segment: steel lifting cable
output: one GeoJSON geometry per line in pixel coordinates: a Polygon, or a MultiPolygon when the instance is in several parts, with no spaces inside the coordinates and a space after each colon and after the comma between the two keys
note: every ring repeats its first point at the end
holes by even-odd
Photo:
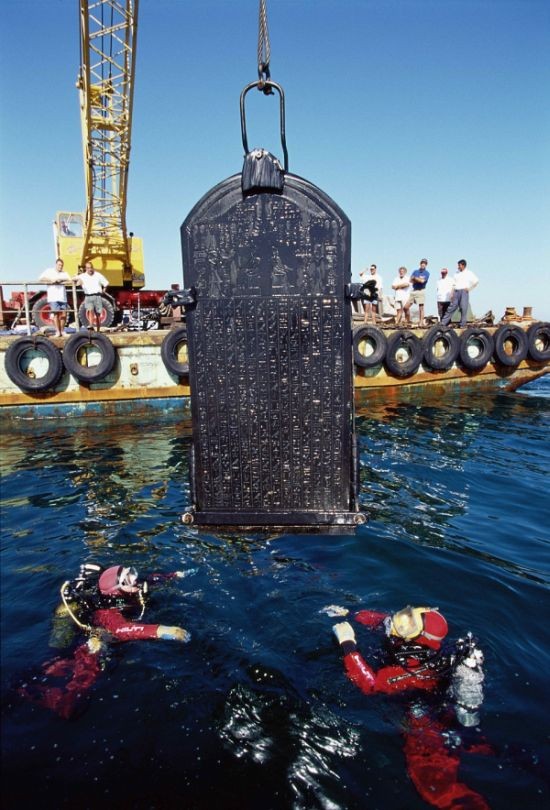
{"type": "Polygon", "coordinates": [[[79,56],[80,60],[79,65],[79,77],[82,77],[83,56],[82,39],[82,2],[79,6],[78,17],[78,32],[79,52],[79,56]]]}
{"type": "Polygon", "coordinates": [[[273,94],[272,88],[265,84],[271,79],[270,70],[270,60],[271,52],[267,16],[266,0],[259,0],[259,21],[258,44],[258,63],[259,89],[267,95],[273,94]]]}
{"type": "Polygon", "coordinates": [[[247,132],[246,130],[245,97],[252,88],[257,88],[266,95],[272,95],[274,90],[278,91],[280,99],[280,129],[281,141],[284,157],[284,171],[288,173],[288,153],[286,144],[285,123],[285,108],[284,93],[282,87],[270,79],[270,57],[271,53],[267,19],[266,0],[259,0],[259,26],[258,49],[258,80],[247,85],[241,93],[240,102],[241,125],[242,139],[245,155],[249,153],[247,132]]]}

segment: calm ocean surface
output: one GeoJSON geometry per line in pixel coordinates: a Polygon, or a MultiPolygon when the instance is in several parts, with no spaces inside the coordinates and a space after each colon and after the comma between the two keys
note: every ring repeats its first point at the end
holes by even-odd
{"type": "MultiPolygon", "coordinates": [[[[333,621],[320,610],[331,603],[393,611],[408,603],[438,606],[448,619],[452,638],[472,630],[486,655],[485,699],[478,736],[492,746],[492,756],[461,755],[460,779],[485,797],[491,808],[541,808],[548,805],[549,539],[550,378],[546,378],[515,394],[456,396],[424,405],[379,405],[359,410],[363,506],[371,520],[353,536],[213,536],[182,526],[179,517],[188,501],[189,426],[172,415],[133,425],[126,419],[70,419],[4,423],[2,463],[2,739],[4,807],[229,808],[325,808],[427,808],[407,777],[403,748],[405,714],[411,697],[364,696],[346,679],[331,629],[333,621]],[[16,697],[16,688],[57,652],[47,645],[61,585],[86,560],[134,564],[141,572],[183,569],[188,575],[153,592],[144,620],[183,625],[192,632],[192,643],[140,642],[115,645],[82,713],[68,721],[16,697]]],[[[376,654],[358,629],[359,645],[371,660],[376,654]]]]}

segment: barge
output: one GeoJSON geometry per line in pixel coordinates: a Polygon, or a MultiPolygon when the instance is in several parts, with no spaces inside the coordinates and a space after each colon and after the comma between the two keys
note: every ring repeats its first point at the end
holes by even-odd
{"type": "Polygon", "coordinates": [[[396,329],[392,327],[380,328],[376,326],[361,325],[354,328],[355,394],[360,401],[376,396],[397,399],[417,400],[424,395],[443,396],[455,387],[462,391],[475,390],[492,390],[513,391],[550,372],[550,324],[534,320],[528,307],[525,315],[519,317],[513,308],[508,308],[502,320],[494,326],[491,316],[485,321],[471,322],[464,328],[443,327],[437,322],[427,328],[396,329]]]}
{"type": "MultiPolygon", "coordinates": [[[[190,393],[185,325],[176,323],[172,328],[139,332],[109,331],[98,333],[85,329],[58,339],[41,334],[0,336],[0,408],[4,416],[31,417],[41,415],[61,416],[92,410],[109,414],[130,412],[140,414],[157,409],[188,409],[190,393]]],[[[496,325],[470,325],[465,329],[446,329],[435,323],[431,328],[399,328],[358,323],[356,315],[353,327],[354,387],[356,402],[363,406],[373,398],[416,399],[428,393],[443,395],[458,387],[461,391],[483,389],[512,391],[550,372],[550,325],[530,318],[508,317],[496,325]]],[[[224,358],[220,357],[219,373],[212,386],[224,386],[224,358]]]]}

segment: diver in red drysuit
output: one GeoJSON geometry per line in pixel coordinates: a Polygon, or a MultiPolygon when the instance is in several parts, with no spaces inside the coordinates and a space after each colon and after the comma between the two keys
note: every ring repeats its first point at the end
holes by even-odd
{"type": "Polygon", "coordinates": [[[166,639],[186,642],[190,641],[190,634],[181,627],[144,623],[139,620],[143,614],[149,585],[186,575],[181,571],[165,574],[152,574],[140,580],[134,568],[120,566],[113,566],[103,571],[100,567],[93,564],[84,564],[81,568],[79,577],[64,584],[62,588],[63,603],[60,607],[66,620],[71,621],[90,634],[89,639],[77,647],[72,656],[67,658],[56,658],[44,665],[40,683],[25,684],[18,690],[20,695],[56,712],[59,716],[68,719],[74,714],[80,698],[90,689],[103,669],[102,654],[105,650],[107,641],[112,640],[120,642],[147,639],[166,639]],[[59,686],[50,684],[53,678],[62,678],[66,682],[59,686]],[[141,613],[138,620],[124,614],[135,613],[141,606],[141,613]]]}
{"type": "Polygon", "coordinates": [[[108,602],[99,605],[92,615],[92,626],[108,631],[117,641],[126,641],[140,639],[152,639],[156,638],[188,641],[190,637],[188,632],[178,627],[172,627],[156,624],[146,624],[136,620],[129,620],[123,612],[133,603],[148,592],[148,586],[185,575],[182,571],[164,574],[152,574],[139,581],[136,569],[114,566],[105,570],[99,578],[98,587],[101,596],[114,601],[114,604],[108,602]]]}
{"type": "MultiPolygon", "coordinates": [[[[448,632],[447,621],[436,608],[407,608],[393,615],[367,610],[360,611],[354,618],[371,629],[384,629],[388,647],[388,664],[375,671],[364,659],[357,648],[353,627],[346,621],[334,625],[333,630],[343,652],[346,672],[351,681],[366,694],[381,693],[390,694],[401,693],[412,689],[433,692],[450,686],[457,702],[457,715],[464,725],[471,726],[479,722],[476,710],[481,703],[483,674],[481,670],[482,654],[472,642],[462,658],[443,656],[441,652],[442,643],[448,632]]],[[[459,757],[457,751],[448,747],[444,737],[450,725],[435,719],[416,704],[409,711],[406,724],[404,749],[408,773],[419,794],[430,804],[439,808],[468,808],[472,810],[488,810],[488,804],[482,796],[458,780],[459,757]]],[[[492,753],[488,746],[481,744],[467,748],[470,753],[492,753]]],[[[330,606],[324,610],[331,615],[347,616],[347,609],[330,606]]]]}

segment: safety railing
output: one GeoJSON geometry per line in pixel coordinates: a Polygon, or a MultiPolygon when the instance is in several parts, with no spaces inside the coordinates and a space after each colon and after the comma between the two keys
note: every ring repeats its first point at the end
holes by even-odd
{"type": "MultiPolygon", "coordinates": [[[[27,335],[32,335],[33,306],[31,302],[35,303],[40,293],[45,291],[48,285],[40,282],[32,281],[27,282],[19,280],[15,282],[5,281],[0,282],[0,329],[13,329],[25,322],[27,335]],[[10,291],[10,298],[6,299],[5,289],[16,288],[10,291]]],[[[74,279],[69,285],[68,281],[65,286],[67,287],[69,307],[64,311],[68,319],[66,325],[70,324],[70,315],[74,316],[74,324],[78,326],[78,298],[74,279]]]]}

